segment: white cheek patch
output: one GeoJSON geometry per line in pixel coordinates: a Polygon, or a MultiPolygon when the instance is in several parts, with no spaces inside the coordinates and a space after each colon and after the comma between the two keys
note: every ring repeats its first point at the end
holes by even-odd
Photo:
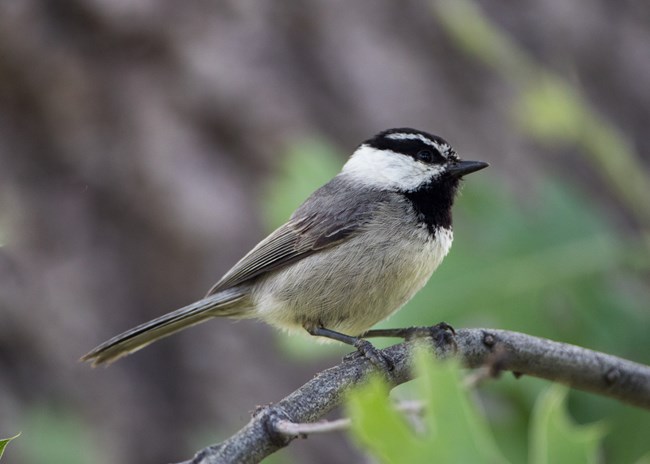
{"type": "Polygon", "coordinates": [[[445,165],[429,165],[416,161],[408,156],[388,150],[379,150],[363,144],[354,153],[342,169],[342,173],[347,174],[360,184],[382,188],[394,188],[407,191],[416,189],[424,183],[437,177],[445,170],[445,165]]]}

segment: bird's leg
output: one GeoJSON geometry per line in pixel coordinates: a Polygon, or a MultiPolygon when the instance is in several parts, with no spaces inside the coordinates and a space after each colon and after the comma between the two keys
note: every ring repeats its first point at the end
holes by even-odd
{"type": "Polygon", "coordinates": [[[356,348],[358,353],[366,358],[376,367],[385,371],[389,371],[393,369],[393,366],[391,361],[383,356],[380,351],[375,348],[370,342],[359,337],[350,336],[321,326],[311,327],[304,327],[311,335],[329,338],[352,346],[356,348]]]}
{"type": "Polygon", "coordinates": [[[438,347],[450,344],[453,340],[453,337],[456,333],[452,326],[444,322],[442,322],[430,327],[415,327],[388,329],[375,329],[367,331],[359,336],[364,338],[379,337],[391,337],[402,338],[406,340],[411,340],[415,338],[427,337],[431,337],[438,347]]]}

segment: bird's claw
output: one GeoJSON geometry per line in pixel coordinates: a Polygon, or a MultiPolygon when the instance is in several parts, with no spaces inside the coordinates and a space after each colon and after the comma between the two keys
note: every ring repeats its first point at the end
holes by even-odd
{"type": "Polygon", "coordinates": [[[453,327],[445,322],[441,322],[433,326],[427,327],[412,327],[407,329],[403,339],[408,341],[414,339],[427,337],[431,338],[436,346],[442,348],[451,345],[455,345],[454,337],[456,333],[453,327]]]}
{"type": "Polygon", "coordinates": [[[376,348],[368,341],[364,339],[358,339],[353,346],[358,350],[345,356],[343,360],[351,360],[359,357],[363,357],[367,359],[378,369],[387,372],[394,370],[394,366],[391,360],[382,354],[381,351],[376,348]]]}

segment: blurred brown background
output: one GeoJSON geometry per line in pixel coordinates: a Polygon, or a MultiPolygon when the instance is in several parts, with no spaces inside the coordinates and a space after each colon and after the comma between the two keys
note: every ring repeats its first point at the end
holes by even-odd
{"type": "MultiPolygon", "coordinates": [[[[498,63],[486,63],[468,54],[444,28],[435,1],[314,1],[296,2],[129,0],[3,0],[0,4],[0,244],[0,438],[24,432],[7,450],[7,462],[71,462],[60,441],[70,439],[79,463],[161,463],[188,459],[196,449],[227,437],[245,423],[255,406],[280,399],[336,359],[294,361],[278,350],[273,330],[254,322],[214,321],[181,333],[103,370],[77,363],[78,357],[109,336],[199,298],[265,232],[259,200],[281,154],[300,137],[318,137],[347,155],[362,140],[385,128],[411,126],[443,135],[467,159],[489,160],[491,181],[509,184],[525,197],[527,186],[544,176],[563,178],[583,192],[622,233],[643,237],[644,217],[624,202],[599,169],[588,164],[576,148],[545,146],[516,126],[510,106],[519,89],[498,63]]],[[[531,58],[575,87],[599,117],[611,124],[639,157],[637,166],[648,166],[650,103],[650,3],[641,1],[571,0],[483,1],[479,10],[531,58]]],[[[299,441],[280,454],[282,462],[358,462],[362,459],[342,435],[299,441]]]]}

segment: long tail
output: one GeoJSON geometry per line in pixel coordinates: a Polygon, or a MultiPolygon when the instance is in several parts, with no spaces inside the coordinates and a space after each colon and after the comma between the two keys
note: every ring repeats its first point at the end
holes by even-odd
{"type": "Polygon", "coordinates": [[[82,357],[81,361],[91,361],[93,367],[104,363],[109,364],[127,355],[139,350],[156,341],[188,327],[192,326],[212,317],[219,316],[227,317],[239,315],[245,310],[240,303],[246,296],[246,292],[241,289],[233,288],[214,294],[187,306],[135,327],[104,342],[82,357]]]}

